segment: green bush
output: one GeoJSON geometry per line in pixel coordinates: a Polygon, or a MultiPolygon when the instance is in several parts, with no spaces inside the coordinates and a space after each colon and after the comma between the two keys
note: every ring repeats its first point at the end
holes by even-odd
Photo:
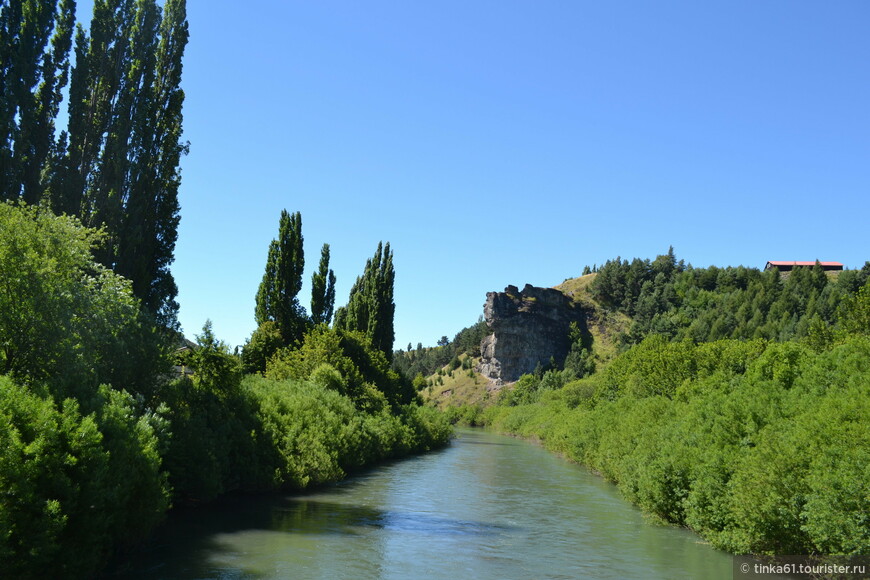
{"type": "Polygon", "coordinates": [[[18,380],[47,385],[60,400],[66,397],[87,398],[101,382],[122,385],[130,391],[150,395],[158,375],[166,370],[163,337],[140,311],[139,302],[133,295],[130,282],[95,262],[91,252],[104,240],[103,232],[83,227],[75,218],[55,215],[42,208],[0,203],[0,301],[0,374],[10,374],[18,380]]]}
{"type": "Polygon", "coordinates": [[[648,512],[674,524],[690,526],[720,548],[739,553],[779,553],[862,554],[870,552],[870,374],[870,338],[857,334],[839,336],[837,345],[820,352],[797,342],[725,341],[696,345],[690,342],[673,343],[650,337],[617,358],[608,369],[587,379],[570,382],[559,390],[541,391],[531,378],[501,396],[499,404],[480,413],[482,422],[508,432],[540,438],[546,446],[590,467],[618,484],[625,496],[648,512]]]}
{"type": "Polygon", "coordinates": [[[262,456],[269,459],[270,481],[261,483],[275,487],[300,488],[342,478],[352,469],[387,458],[430,449],[446,444],[452,432],[446,418],[436,410],[412,405],[402,407],[396,415],[384,409],[377,413],[366,413],[359,410],[349,398],[314,381],[277,381],[250,375],[242,384],[258,403],[257,418],[264,435],[262,456]]]}
{"type": "Polygon", "coordinates": [[[95,414],[83,416],[76,401],[69,399],[57,406],[51,398],[43,398],[6,377],[0,377],[0,421],[6,426],[0,433],[0,516],[0,575],[19,578],[87,576],[98,570],[112,549],[141,539],[162,517],[168,505],[168,490],[160,459],[158,433],[165,428],[165,421],[155,414],[136,412],[131,395],[102,387],[99,394],[103,402],[95,414]]]}
{"type": "Polygon", "coordinates": [[[267,364],[265,376],[277,380],[290,379],[307,380],[321,364],[328,364],[340,373],[343,382],[335,385],[340,393],[348,395],[360,409],[371,412],[379,412],[387,401],[395,408],[418,399],[412,381],[405,380],[392,370],[385,355],[373,347],[367,337],[360,332],[335,330],[320,324],[307,333],[301,346],[294,349],[289,348],[280,350],[267,364]]]}

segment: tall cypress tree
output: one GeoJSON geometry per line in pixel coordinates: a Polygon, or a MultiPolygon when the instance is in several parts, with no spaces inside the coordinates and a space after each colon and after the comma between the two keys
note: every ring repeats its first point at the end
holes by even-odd
{"type": "Polygon", "coordinates": [[[366,334],[374,346],[383,352],[391,360],[394,338],[394,318],[395,308],[393,293],[395,274],[393,266],[393,255],[389,243],[385,245],[379,243],[374,256],[367,261],[363,275],[357,278],[351,290],[347,306],[339,309],[335,315],[335,328],[347,330],[357,330],[366,334]]]}
{"type": "Polygon", "coordinates": [[[301,213],[297,212],[291,215],[284,209],[280,216],[278,238],[270,243],[265,272],[256,296],[255,318],[258,326],[268,321],[275,322],[286,344],[294,344],[302,339],[307,328],[307,317],[304,309],[299,302],[298,295],[302,287],[302,278],[304,267],[304,258],[301,213]]]}
{"type": "Polygon", "coordinates": [[[329,244],[324,243],[321,252],[321,257],[318,271],[312,275],[311,319],[316,324],[324,323],[328,325],[332,318],[334,305],[335,293],[335,276],[333,271],[329,267],[330,251],[329,244]]]}

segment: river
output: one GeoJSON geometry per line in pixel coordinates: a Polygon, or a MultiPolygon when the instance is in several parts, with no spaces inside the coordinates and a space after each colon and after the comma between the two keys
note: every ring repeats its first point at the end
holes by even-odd
{"type": "Polygon", "coordinates": [[[230,498],[210,506],[173,513],[148,551],[134,558],[124,576],[175,579],[209,578],[442,579],[705,578],[732,578],[731,557],[706,545],[689,530],[651,524],[607,482],[529,442],[478,430],[462,429],[447,449],[384,465],[336,484],[299,495],[230,498]]]}

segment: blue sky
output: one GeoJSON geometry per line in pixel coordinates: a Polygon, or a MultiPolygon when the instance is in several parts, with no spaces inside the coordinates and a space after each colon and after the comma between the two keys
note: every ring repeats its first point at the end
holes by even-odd
{"type": "MultiPolygon", "coordinates": [[[[864,1],[592,2],[570,1],[267,1],[189,0],[190,41],[184,62],[185,135],[192,147],[182,162],[182,218],[173,272],[179,285],[180,321],[191,338],[210,317],[218,336],[231,345],[242,344],[254,328],[254,299],[281,210],[301,211],[309,280],[324,242],[330,243],[340,306],[380,240],[390,241],[395,253],[396,347],[433,343],[478,320],[486,294],[510,284],[552,286],[612,257],[653,257],[673,245],[678,257],[697,266],[763,266],[768,259],[837,260],[854,269],[870,258],[867,218],[870,213],[870,34],[870,3],[864,1]]],[[[308,284],[300,297],[308,306],[308,284]]]]}

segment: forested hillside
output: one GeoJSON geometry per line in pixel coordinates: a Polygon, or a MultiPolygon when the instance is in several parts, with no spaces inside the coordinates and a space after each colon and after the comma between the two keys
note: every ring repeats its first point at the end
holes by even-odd
{"type": "Polygon", "coordinates": [[[801,338],[830,327],[836,322],[839,307],[845,298],[855,294],[870,276],[870,261],[862,269],[826,273],[821,266],[801,267],[782,274],[776,269],[761,271],[755,268],[737,267],[693,268],[677,261],[672,249],[654,260],[611,260],[599,269],[590,287],[591,296],[604,308],[628,314],[633,322],[623,341],[627,343],[637,342],[651,332],[673,339],[689,338],[698,343],[726,338],[744,339],[759,338],[777,341],[801,338]]]}
{"type": "Polygon", "coordinates": [[[608,321],[608,312],[629,317],[611,332],[594,325],[596,339],[614,340],[616,351],[595,349],[597,373],[581,377],[573,368],[540,370],[503,389],[494,405],[453,410],[454,417],[541,440],[547,447],[585,465],[618,484],[626,497],[664,521],[693,528],[719,548],[738,553],[813,554],[865,554],[870,548],[870,451],[868,407],[870,400],[870,262],[861,269],[827,273],[819,266],[798,268],[789,273],[743,268],[693,268],[677,261],[672,251],[653,260],[610,260],[582,284],[567,282],[561,287],[588,308],[595,321],[608,321]]]}

